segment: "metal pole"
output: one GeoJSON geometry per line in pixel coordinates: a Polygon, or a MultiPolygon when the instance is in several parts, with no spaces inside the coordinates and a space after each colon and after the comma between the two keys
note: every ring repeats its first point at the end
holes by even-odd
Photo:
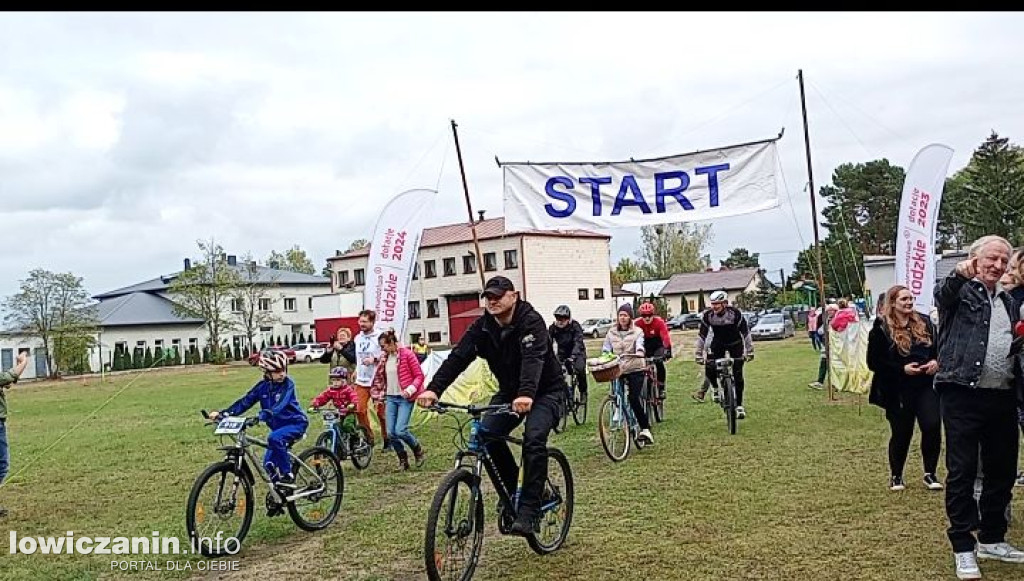
{"type": "MultiPolygon", "coordinates": [[[[814,235],[818,272],[818,280],[820,303],[823,318],[825,314],[825,287],[823,275],[822,254],[816,205],[816,191],[814,186],[810,144],[803,75],[801,68],[798,73],[805,145],[806,161],[808,176],[814,235]]],[[[824,330],[824,346],[826,357],[826,363],[830,362],[829,328],[827,324],[824,330]]],[[[832,385],[829,376],[826,374],[826,382],[829,400],[835,399],[832,385]]]]}
{"type": "Polygon", "coordinates": [[[476,222],[474,218],[462,156],[457,131],[457,125],[453,118],[451,123],[463,187],[469,219],[469,224],[471,229],[476,255],[477,267],[481,282],[481,291],[485,287],[485,283],[483,261],[476,230],[476,222]]]}

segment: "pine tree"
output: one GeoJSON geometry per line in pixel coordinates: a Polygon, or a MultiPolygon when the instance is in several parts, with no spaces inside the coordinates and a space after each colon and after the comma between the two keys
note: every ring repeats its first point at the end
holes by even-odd
{"type": "Polygon", "coordinates": [[[147,345],[144,356],[143,361],[144,368],[149,368],[153,366],[154,360],[153,355],[151,350],[147,345]]]}
{"type": "Polygon", "coordinates": [[[705,293],[703,289],[699,289],[698,304],[698,310],[701,314],[706,310],[705,293]]]}

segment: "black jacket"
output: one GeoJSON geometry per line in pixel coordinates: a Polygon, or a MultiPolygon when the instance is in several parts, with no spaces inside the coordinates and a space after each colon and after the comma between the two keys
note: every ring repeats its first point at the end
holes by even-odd
{"type": "Polygon", "coordinates": [[[510,402],[518,397],[536,398],[547,393],[565,388],[563,376],[551,345],[550,338],[542,316],[527,302],[519,300],[516,304],[512,320],[508,327],[501,327],[490,313],[486,312],[470,326],[466,333],[437,370],[427,389],[439,395],[478,357],[483,358],[499,382],[499,394],[503,400],[510,402]]]}
{"type": "Polygon", "coordinates": [[[584,360],[586,354],[584,340],[583,330],[581,326],[576,320],[573,320],[566,326],[562,329],[553,323],[548,329],[549,335],[555,344],[559,360],[563,361],[571,357],[578,361],[584,360]]]}
{"type": "Polygon", "coordinates": [[[904,355],[899,352],[882,317],[876,317],[868,337],[867,356],[867,366],[874,372],[869,395],[869,403],[890,410],[899,409],[901,405],[900,392],[912,387],[920,387],[931,388],[935,377],[928,375],[909,376],[905,373],[904,366],[909,363],[917,363],[922,364],[937,358],[938,354],[935,328],[930,319],[923,316],[928,333],[932,340],[931,345],[913,344],[909,355],[904,355]]]}
{"type": "MultiPolygon", "coordinates": [[[[356,357],[355,352],[355,345],[354,341],[350,341],[344,345],[340,351],[340,355],[344,358],[345,362],[341,362],[341,366],[350,366],[355,364],[356,357]]],[[[326,364],[331,364],[337,350],[333,348],[333,343],[332,346],[325,350],[319,361],[326,364]]]]}
{"type": "MultiPolygon", "coordinates": [[[[934,296],[939,314],[938,349],[940,369],[935,378],[936,383],[953,383],[974,388],[981,376],[987,348],[989,325],[992,309],[987,290],[981,282],[967,279],[954,270],[935,288],[934,296]]],[[[1002,292],[998,298],[1008,313],[1012,328],[1019,318],[1018,308],[1014,308],[1012,297],[1002,292]]],[[[1016,385],[1020,388],[1020,364],[1014,366],[1016,385]]]]}

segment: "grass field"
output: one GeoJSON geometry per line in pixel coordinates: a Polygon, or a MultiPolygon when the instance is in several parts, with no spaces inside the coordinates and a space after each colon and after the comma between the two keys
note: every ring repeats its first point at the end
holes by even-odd
{"type": "MultiPolygon", "coordinates": [[[[849,396],[830,404],[823,393],[805,387],[817,372],[817,355],[803,339],[758,345],[758,359],[748,366],[748,414],[736,436],[728,436],[719,406],[693,403],[688,394],[698,385],[698,368],[686,358],[670,361],[667,421],[655,427],[656,446],[635,453],[625,463],[612,464],[603,453],[596,432],[596,408],[607,387],[592,385],[589,423],[552,439],[570,458],[576,481],[576,513],[569,539],[562,551],[546,557],[535,556],[521,539],[499,536],[493,522],[493,496],[487,501],[488,531],[476,579],[645,580],[677,579],[908,580],[953,579],[942,494],[924,490],[916,438],[906,473],[909,489],[899,494],[887,490],[886,444],[889,430],[880,410],[849,396]]],[[[12,473],[28,468],[0,491],[0,501],[12,514],[0,523],[4,546],[10,529],[22,536],[62,536],[73,530],[77,536],[149,536],[154,531],[184,539],[184,503],[193,480],[205,465],[220,458],[216,441],[196,410],[228,405],[257,379],[250,367],[168,370],[59,384],[18,386],[9,393],[12,473]],[[104,408],[50,449],[51,444],[109,399],[104,408]]],[[[424,468],[399,474],[394,455],[376,452],[371,469],[359,474],[347,464],[343,512],[328,530],[313,534],[299,531],[286,516],[270,519],[258,510],[235,573],[205,575],[226,579],[252,579],[256,575],[292,579],[423,579],[422,540],[427,508],[437,483],[450,467],[453,449],[446,419],[419,430],[430,458],[424,468]]],[[[178,572],[110,572],[111,557],[68,555],[11,555],[0,545],[0,579],[183,578],[202,574],[178,572]]],[[[325,384],[325,366],[312,364],[292,368],[304,402],[325,384]]],[[[986,580],[1024,579],[1024,566],[982,563],[986,580]]],[[[1018,494],[1009,540],[1024,544],[1024,503],[1018,494]]],[[[258,486],[255,497],[261,502],[266,490],[258,486]]]]}

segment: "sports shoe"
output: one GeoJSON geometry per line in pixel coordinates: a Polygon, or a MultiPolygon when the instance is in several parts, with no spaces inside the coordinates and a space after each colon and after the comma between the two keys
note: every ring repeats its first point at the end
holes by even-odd
{"type": "Polygon", "coordinates": [[[1015,485],[1019,487],[1024,487],[1024,472],[1020,472],[1022,473],[1019,473],[1016,480],[1015,485]]]}
{"type": "Polygon", "coordinates": [[[902,476],[892,475],[890,481],[890,487],[889,487],[891,491],[901,491],[905,489],[905,485],[902,476]]]}
{"type": "Polygon", "coordinates": [[[957,578],[961,580],[976,580],[982,578],[980,569],[974,551],[962,552],[954,554],[955,569],[957,578]]]}
{"type": "Polygon", "coordinates": [[[722,396],[721,388],[718,388],[713,391],[713,402],[717,404],[721,403],[723,399],[723,394],[722,396]]]}
{"type": "Polygon", "coordinates": [[[421,445],[413,449],[416,467],[422,467],[425,462],[425,453],[421,445]]]}
{"type": "Polygon", "coordinates": [[[644,439],[650,444],[654,444],[654,439],[652,434],[649,429],[643,429],[638,433],[637,439],[644,439]]]}
{"type": "Polygon", "coordinates": [[[706,392],[699,390],[691,394],[692,399],[699,403],[705,403],[705,398],[706,392]]]}
{"type": "Polygon", "coordinates": [[[820,382],[816,381],[808,384],[808,388],[815,389],[819,390],[823,389],[823,384],[820,382]]]}
{"type": "Polygon", "coordinates": [[[533,534],[540,532],[539,520],[532,515],[524,514],[520,514],[511,525],[509,533],[518,536],[527,537],[533,534]]]}
{"type": "Polygon", "coordinates": [[[658,399],[663,400],[667,399],[666,398],[666,390],[664,384],[660,384],[659,383],[657,392],[658,394],[658,399]]]}
{"type": "Polygon", "coordinates": [[[923,478],[924,485],[930,490],[942,490],[944,487],[942,483],[936,478],[935,474],[931,473],[926,473],[923,478]]]}
{"type": "Polygon", "coordinates": [[[736,411],[736,415],[737,419],[744,419],[746,418],[746,414],[745,409],[743,406],[737,406],[736,411]]]}
{"type": "Polygon", "coordinates": [[[977,550],[977,557],[981,559],[987,559],[996,560],[1009,563],[1024,563],[1024,552],[1005,542],[989,544],[979,543],[977,550]]]}

